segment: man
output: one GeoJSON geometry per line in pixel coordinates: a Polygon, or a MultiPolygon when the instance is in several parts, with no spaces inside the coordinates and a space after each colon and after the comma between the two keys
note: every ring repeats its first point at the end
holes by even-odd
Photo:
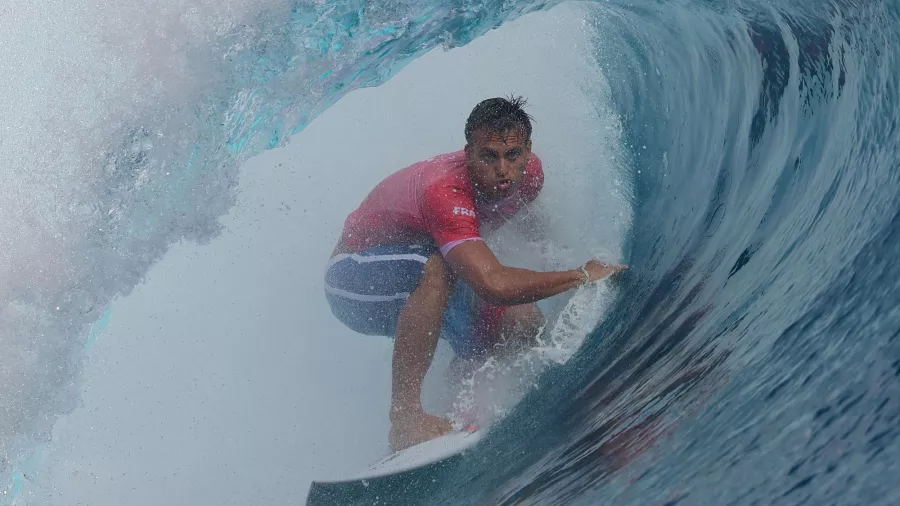
{"type": "Polygon", "coordinates": [[[543,186],[542,162],[531,150],[531,118],[524,110],[525,100],[520,98],[483,100],[472,111],[465,125],[466,146],[462,151],[441,155],[398,171],[378,184],[346,221],[341,238],[327,267],[325,283],[326,296],[335,316],[348,327],[362,334],[394,336],[390,446],[394,451],[438,437],[453,429],[447,420],[426,413],[421,404],[421,385],[433,358],[439,336],[445,337],[459,358],[483,357],[512,342],[532,341],[543,318],[535,302],[625,269],[593,260],[578,269],[559,272],[540,272],[503,266],[481,238],[481,234],[502,224],[536,199],[543,186]]]}

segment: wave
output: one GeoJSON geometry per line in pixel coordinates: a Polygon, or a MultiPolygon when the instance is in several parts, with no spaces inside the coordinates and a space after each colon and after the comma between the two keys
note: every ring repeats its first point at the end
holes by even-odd
{"type": "MultiPolygon", "coordinates": [[[[897,453],[896,423],[900,409],[897,294],[898,212],[898,9],[891,2],[678,2],[583,4],[593,42],[582,50],[604,77],[610,93],[585,107],[612,109],[620,120],[635,203],[624,255],[631,267],[605,319],[567,365],[550,369],[477,451],[444,474],[428,496],[433,503],[549,504],[802,502],[895,503],[890,456],[897,453]]],[[[463,45],[507,21],[558,2],[459,1],[447,2],[218,2],[129,6],[12,3],[0,19],[0,67],[10,90],[2,104],[0,223],[0,339],[5,351],[0,374],[0,467],[11,479],[7,497],[16,497],[24,461],[48,436],[56,418],[77,404],[80,367],[95,323],[109,313],[111,302],[128,294],[172,245],[185,240],[205,243],[221,233],[220,217],[234,204],[239,165],[251,155],[283,144],[348,91],[378,85],[433,47],[463,45]]],[[[406,483],[397,503],[422,493],[406,483]]],[[[585,207],[584,217],[598,215],[599,204],[585,207]]]]}
{"type": "Polygon", "coordinates": [[[545,376],[540,388],[508,418],[492,443],[471,457],[471,462],[504,462],[504,466],[477,465],[477,474],[463,463],[433,503],[463,502],[505,504],[687,503],[692,504],[810,503],[889,504],[897,498],[889,455],[897,451],[898,372],[896,265],[890,260],[898,249],[897,137],[897,9],[887,4],[831,3],[811,6],[740,4],[735,6],[673,3],[638,7],[596,7],[591,20],[598,32],[594,53],[613,88],[615,108],[622,116],[634,161],[637,202],[627,256],[632,272],[619,288],[620,297],[608,318],[570,364],[545,376]]]}

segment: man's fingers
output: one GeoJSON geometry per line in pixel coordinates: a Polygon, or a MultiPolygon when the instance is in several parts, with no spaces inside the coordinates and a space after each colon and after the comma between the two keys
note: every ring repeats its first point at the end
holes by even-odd
{"type": "Polygon", "coordinates": [[[628,269],[628,267],[624,265],[618,265],[613,268],[613,269],[609,275],[615,279],[618,279],[619,275],[623,272],[628,269]]]}
{"type": "Polygon", "coordinates": [[[592,270],[592,281],[598,281],[611,276],[616,275],[629,268],[627,265],[612,265],[604,263],[598,260],[592,260],[587,264],[593,264],[588,268],[592,270]]]}

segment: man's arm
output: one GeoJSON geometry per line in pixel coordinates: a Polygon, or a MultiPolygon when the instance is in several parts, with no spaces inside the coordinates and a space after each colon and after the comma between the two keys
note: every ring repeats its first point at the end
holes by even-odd
{"type": "Polygon", "coordinates": [[[464,242],[454,247],[446,254],[445,259],[453,271],[469,285],[479,296],[496,305],[514,305],[538,301],[564,292],[588,281],[596,281],[616,272],[624,270],[626,266],[610,266],[598,261],[593,260],[584,265],[588,275],[588,279],[580,269],[551,272],[541,272],[504,266],[482,240],[464,242]]]}

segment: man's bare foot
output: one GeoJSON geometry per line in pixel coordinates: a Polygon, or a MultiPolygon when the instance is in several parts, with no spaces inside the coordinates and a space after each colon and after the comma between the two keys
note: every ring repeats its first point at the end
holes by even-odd
{"type": "Polygon", "coordinates": [[[393,418],[389,435],[389,444],[391,451],[396,452],[423,442],[440,437],[452,431],[452,426],[449,421],[422,411],[416,414],[393,418]]]}

